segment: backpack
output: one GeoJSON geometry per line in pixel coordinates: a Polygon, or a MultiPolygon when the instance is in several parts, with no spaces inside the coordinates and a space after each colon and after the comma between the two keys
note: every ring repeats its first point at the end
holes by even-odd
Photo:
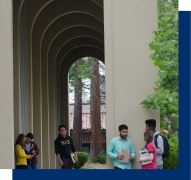
{"type": "Polygon", "coordinates": [[[163,154],[162,155],[163,158],[167,158],[169,155],[170,147],[167,139],[164,135],[160,134],[157,134],[154,139],[154,140],[156,147],[157,148],[158,148],[157,143],[157,139],[159,135],[161,136],[163,140],[164,150],[163,154]]]}

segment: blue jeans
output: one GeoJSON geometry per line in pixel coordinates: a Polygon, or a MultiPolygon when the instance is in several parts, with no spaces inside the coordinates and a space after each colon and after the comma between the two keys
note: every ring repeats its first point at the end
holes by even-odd
{"type": "Polygon", "coordinates": [[[37,169],[38,165],[38,162],[31,164],[27,164],[27,169],[37,169]]]}

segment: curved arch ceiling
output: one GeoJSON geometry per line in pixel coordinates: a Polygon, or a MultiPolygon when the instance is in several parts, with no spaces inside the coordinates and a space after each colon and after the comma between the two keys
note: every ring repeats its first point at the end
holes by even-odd
{"type": "MultiPolygon", "coordinates": [[[[32,53],[35,61],[47,61],[48,63],[51,61],[55,61],[56,57],[59,57],[59,54],[61,51],[64,56],[74,48],[86,45],[98,48],[104,52],[104,37],[103,14],[103,0],[77,0],[67,1],[59,0],[53,1],[49,1],[44,1],[44,6],[41,2],[41,7],[38,12],[34,17],[32,29],[32,53]]],[[[74,56],[87,52],[86,49],[82,48],[84,52],[80,51],[76,51],[74,56]]],[[[92,49],[91,54],[96,54],[92,49]]],[[[64,61],[69,61],[69,59],[64,59],[64,61]]],[[[103,61],[105,59],[102,57],[103,61]]],[[[60,63],[62,60],[60,58],[60,63]]],[[[100,57],[102,56],[96,55],[100,57]]]]}
{"type": "Polygon", "coordinates": [[[104,38],[102,34],[95,29],[91,27],[87,26],[74,26],[70,27],[66,28],[68,29],[64,29],[57,34],[56,35],[52,40],[51,42],[43,43],[42,42],[42,47],[46,46],[45,50],[47,48],[47,54],[48,56],[50,50],[50,54],[54,52],[52,51],[56,49],[60,50],[60,47],[64,44],[66,44],[62,42],[67,42],[75,37],[79,37],[86,36],[91,37],[98,40],[99,41],[103,43],[104,43],[104,38]]]}
{"type": "Polygon", "coordinates": [[[85,56],[92,56],[97,58],[98,57],[103,63],[104,61],[104,52],[100,49],[96,47],[92,46],[85,45],[83,46],[79,46],[74,48],[68,52],[67,53],[63,58],[63,60],[60,68],[62,71],[63,69],[65,73],[68,73],[69,69],[74,62],[78,59],[85,56]]]}
{"type": "Polygon", "coordinates": [[[68,43],[67,43],[63,46],[62,47],[59,52],[56,58],[58,66],[60,66],[61,62],[66,63],[64,62],[69,60],[66,58],[64,58],[70,51],[76,47],[85,46],[91,46],[96,48],[103,52],[104,46],[104,44],[96,39],[95,39],[91,37],[76,37],[68,41],[68,43]]]}

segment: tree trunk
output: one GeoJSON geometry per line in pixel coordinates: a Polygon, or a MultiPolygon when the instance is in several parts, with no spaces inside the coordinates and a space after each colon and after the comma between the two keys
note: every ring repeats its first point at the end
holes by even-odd
{"type": "Polygon", "coordinates": [[[90,155],[90,159],[91,161],[95,161],[96,156],[99,154],[102,148],[101,143],[101,126],[100,107],[100,92],[99,73],[99,61],[96,59],[94,59],[94,63],[91,63],[91,73],[97,78],[95,78],[91,80],[91,84],[90,103],[90,111],[91,129],[91,142],[90,155]]]}
{"type": "Polygon", "coordinates": [[[81,151],[82,143],[82,82],[80,78],[76,77],[75,82],[75,97],[74,114],[73,130],[72,137],[73,141],[76,151],[81,151]]]}

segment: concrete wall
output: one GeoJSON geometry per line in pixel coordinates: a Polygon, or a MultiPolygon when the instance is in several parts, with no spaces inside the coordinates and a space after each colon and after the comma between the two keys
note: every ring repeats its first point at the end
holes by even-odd
{"type": "Polygon", "coordinates": [[[14,168],[14,124],[13,95],[13,9],[12,0],[0,0],[0,56],[0,148],[2,153],[0,153],[0,169],[7,169],[14,168]]]}
{"type": "Polygon", "coordinates": [[[25,0],[22,5],[19,18],[19,64],[20,64],[19,68],[20,72],[19,76],[20,82],[19,80],[20,90],[20,106],[19,104],[20,110],[20,133],[26,134],[29,133],[29,104],[28,97],[29,99],[28,90],[28,24],[28,10],[27,1],[25,0]]]}
{"type": "MultiPolygon", "coordinates": [[[[129,132],[128,137],[133,141],[136,152],[136,158],[131,166],[135,169],[141,168],[138,162],[138,151],[144,146],[143,133],[145,129],[145,120],[149,118],[155,118],[157,121],[157,129],[159,129],[160,123],[159,112],[155,112],[151,110],[144,109],[139,105],[141,101],[145,99],[148,93],[155,93],[153,88],[157,79],[157,70],[148,56],[150,52],[148,46],[143,43],[149,42],[153,30],[157,28],[157,0],[137,0],[139,1],[131,0],[104,0],[104,6],[105,52],[106,85],[106,109],[107,115],[106,119],[107,133],[106,135],[107,139],[107,146],[111,139],[119,134],[118,131],[118,126],[121,124],[126,124],[129,128],[129,132]]],[[[107,160],[108,169],[113,167],[110,157],[107,160]]]]}

